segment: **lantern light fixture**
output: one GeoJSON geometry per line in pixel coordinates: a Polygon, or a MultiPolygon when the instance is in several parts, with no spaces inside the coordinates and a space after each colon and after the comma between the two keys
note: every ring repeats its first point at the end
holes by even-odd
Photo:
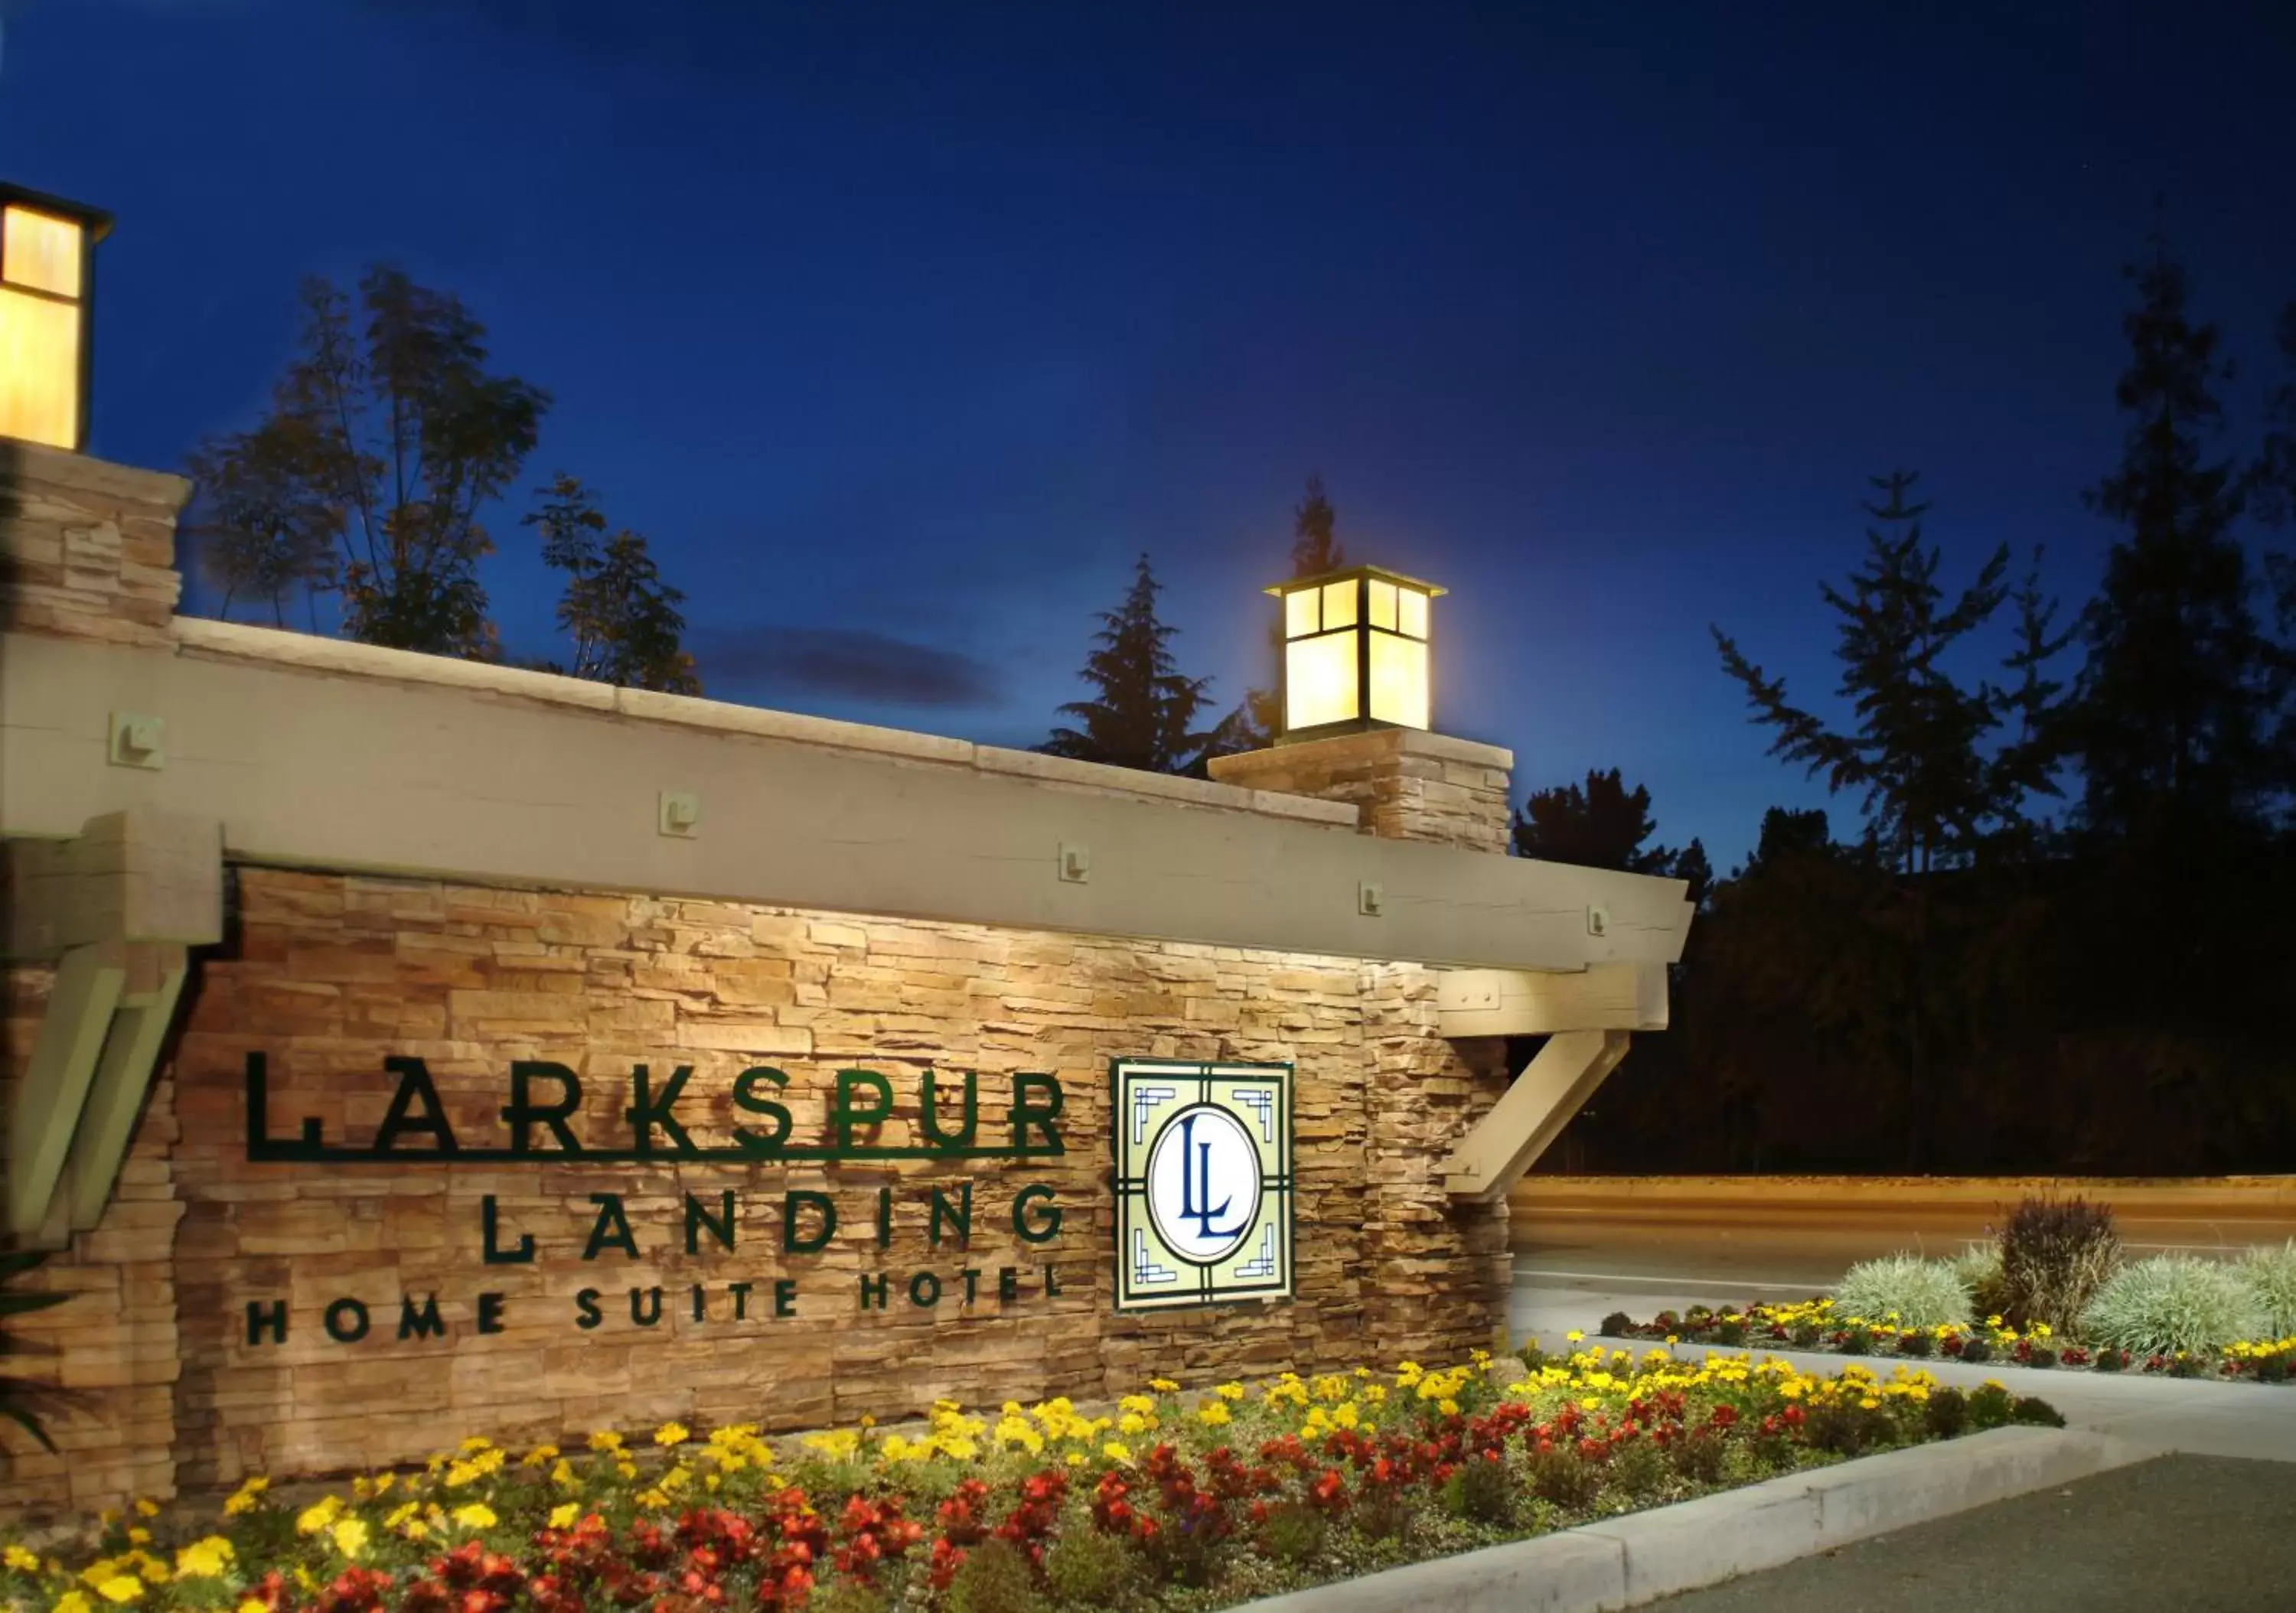
{"type": "Polygon", "coordinates": [[[93,248],[111,231],[111,216],[78,203],[0,183],[0,435],[77,452],[83,449],[86,437],[92,330],[93,248]]]}
{"type": "Polygon", "coordinates": [[[1376,566],[1363,566],[1283,582],[1265,590],[1281,602],[1283,646],[1280,679],[1281,742],[1390,727],[1426,729],[1431,725],[1431,602],[1447,589],[1376,566]]]}

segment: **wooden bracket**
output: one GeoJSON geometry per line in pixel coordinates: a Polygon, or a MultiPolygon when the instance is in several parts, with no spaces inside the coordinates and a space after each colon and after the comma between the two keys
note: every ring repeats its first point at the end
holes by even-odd
{"type": "Polygon", "coordinates": [[[1496,1104],[1467,1134],[1440,1166],[1447,1193],[1485,1203],[1501,1200],[1628,1051],[1630,1033],[1623,1030],[1574,1030],[1554,1034],[1496,1104]]]}
{"type": "Polygon", "coordinates": [[[4,941],[8,956],[55,960],[54,980],[9,1119],[4,1209],[6,1232],[35,1247],[61,1248],[73,1232],[94,1229],[109,1200],[188,970],[188,948],[222,938],[222,872],[220,825],[139,810],[97,817],[70,842],[13,842],[7,847],[10,903],[4,941]]]}

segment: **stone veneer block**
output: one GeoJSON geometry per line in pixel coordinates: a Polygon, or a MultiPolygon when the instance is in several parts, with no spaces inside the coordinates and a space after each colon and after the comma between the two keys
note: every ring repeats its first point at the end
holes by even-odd
{"type": "Polygon", "coordinates": [[[1386,838],[1422,841],[1505,855],[1512,835],[1511,750],[1419,730],[1385,729],[1290,744],[1213,759],[1210,770],[1217,782],[1354,805],[1361,812],[1363,831],[1386,838]]]}
{"type": "Polygon", "coordinates": [[[0,627],[127,643],[166,644],[182,583],[173,563],[176,521],[191,486],[180,477],[126,467],[36,444],[0,440],[0,627]]]}

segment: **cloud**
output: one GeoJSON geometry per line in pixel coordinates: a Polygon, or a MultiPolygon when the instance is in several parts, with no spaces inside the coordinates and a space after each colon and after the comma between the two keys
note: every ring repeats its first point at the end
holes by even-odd
{"type": "Polygon", "coordinates": [[[764,695],[829,695],[891,705],[940,708],[990,706],[1001,700],[1000,681],[991,666],[960,651],[911,642],[862,629],[766,627],[702,635],[694,652],[701,675],[713,691],[734,685],[764,695]]]}

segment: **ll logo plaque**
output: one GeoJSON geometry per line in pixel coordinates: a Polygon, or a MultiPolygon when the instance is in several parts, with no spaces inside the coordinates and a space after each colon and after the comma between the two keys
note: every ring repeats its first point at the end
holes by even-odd
{"type": "Polygon", "coordinates": [[[1120,1060],[1111,1069],[1117,1204],[1117,1308],[1133,1310],[1290,1297],[1292,1268],[1291,1066],[1120,1060]]]}

